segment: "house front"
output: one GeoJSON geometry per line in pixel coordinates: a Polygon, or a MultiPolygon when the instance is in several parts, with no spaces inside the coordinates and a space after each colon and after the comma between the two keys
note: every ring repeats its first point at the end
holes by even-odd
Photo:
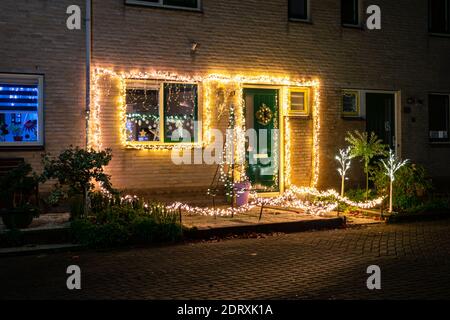
{"type": "MultiPolygon", "coordinates": [[[[48,152],[55,154],[70,145],[113,149],[113,159],[107,170],[116,188],[148,194],[177,194],[206,192],[223,168],[216,160],[222,151],[212,150],[211,145],[227,147],[227,140],[236,152],[232,157],[237,160],[232,171],[234,181],[247,176],[257,191],[264,194],[277,194],[291,186],[337,187],[340,183],[334,158],[338,149],[344,147],[346,132],[354,130],[373,131],[400,156],[424,165],[432,178],[444,181],[450,179],[449,108],[450,86],[450,23],[447,16],[442,17],[433,1],[377,1],[382,13],[382,30],[367,30],[365,9],[371,4],[367,1],[297,0],[262,1],[160,0],[97,0],[92,2],[92,22],[89,97],[86,105],[86,29],[70,30],[66,27],[66,7],[76,4],[85,12],[85,1],[5,1],[1,3],[2,42],[0,68],[0,123],[7,124],[0,142],[1,157],[24,158],[39,172],[41,153],[48,152]],[[247,133],[252,128],[259,133],[254,137],[247,133]],[[226,139],[230,127],[234,133],[226,139]]],[[[361,169],[355,165],[350,176],[352,185],[357,186],[361,180],[361,169]]],[[[449,1],[440,1],[450,7],[449,1]]]]}

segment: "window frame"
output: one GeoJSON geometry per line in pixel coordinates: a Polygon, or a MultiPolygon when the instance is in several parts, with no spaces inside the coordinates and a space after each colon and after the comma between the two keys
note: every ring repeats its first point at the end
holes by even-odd
{"type": "Polygon", "coordinates": [[[432,28],[432,14],[431,16],[432,11],[431,6],[432,8],[432,0],[428,0],[428,30],[429,34],[433,35],[444,36],[450,37],[450,0],[443,0],[445,1],[446,11],[445,9],[446,18],[445,25],[446,31],[433,31],[432,28]]]}
{"type": "Polygon", "coordinates": [[[357,24],[344,23],[343,18],[343,3],[342,5],[343,0],[340,1],[341,9],[341,23],[342,27],[355,28],[362,28],[362,5],[361,0],[355,0],[357,5],[357,20],[358,20],[357,24]]]}
{"type": "Polygon", "coordinates": [[[162,8],[180,10],[192,11],[201,12],[202,10],[202,0],[197,0],[197,8],[178,6],[166,5],[164,4],[164,0],[156,0],[159,2],[151,2],[143,0],[124,0],[126,5],[134,5],[151,7],[158,8],[162,8]]]}
{"type": "Polygon", "coordinates": [[[9,81],[17,79],[18,84],[22,80],[33,81],[37,81],[38,91],[38,104],[37,108],[38,124],[38,129],[37,133],[38,139],[37,141],[18,141],[6,142],[0,141],[0,149],[9,148],[11,147],[16,148],[28,148],[43,147],[45,142],[44,135],[44,75],[40,74],[29,74],[7,73],[0,73],[0,83],[4,79],[9,81]]]}
{"type": "Polygon", "coordinates": [[[450,93],[440,93],[432,92],[428,94],[428,101],[427,105],[428,109],[428,139],[431,144],[450,144],[450,93]],[[447,131],[447,138],[431,138],[430,121],[430,116],[431,110],[430,103],[431,99],[429,98],[433,95],[440,96],[445,96],[448,98],[447,111],[447,117],[446,121],[447,131]]]}
{"type": "Polygon", "coordinates": [[[306,3],[306,13],[307,17],[305,18],[300,18],[292,17],[291,14],[291,1],[293,0],[288,0],[288,17],[289,21],[298,22],[312,23],[311,16],[311,0],[304,0],[306,3]]]}
{"type": "Polygon", "coordinates": [[[288,116],[301,117],[308,117],[310,113],[310,88],[306,87],[291,87],[290,89],[289,87],[288,98],[288,116]],[[292,96],[292,93],[304,93],[304,109],[302,110],[292,110],[292,104],[291,100],[292,96]]]}
{"type": "MultiPolygon", "coordinates": [[[[194,135],[189,143],[183,141],[177,142],[166,142],[165,117],[165,112],[164,112],[166,100],[165,93],[165,84],[172,84],[193,85],[197,86],[196,105],[197,118],[196,122],[202,124],[202,107],[200,102],[201,90],[201,86],[199,82],[190,82],[170,81],[147,79],[126,79],[125,84],[125,92],[129,89],[145,89],[158,88],[159,92],[159,107],[158,105],[159,113],[159,141],[126,141],[127,146],[181,146],[179,147],[188,146],[194,146],[202,142],[202,125],[198,126],[194,126],[194,135]],[[135,84],[140,82],[142,82],[141,86],[135,84]],[[130,81],[133,85],[129,85],[130,81]]],[[[122,126],[126,127],[127,118],[125,114],[125,119],[122,126]]],[[[125,110],[126,108],[126,96],[125,98],[125,110]]]]}
{"type": "Polygon", "coordinates": [[[342,117],[347,118],[360,118],[361,116],[361,90],[344,89],[341,91],[340,100],[340,106],[342,117]],[[344,111],[344,103],[343,99],[345,94],[349,94],[356,95],[356,106],[357,110],[354,112],[348,112],[344,111]]]}

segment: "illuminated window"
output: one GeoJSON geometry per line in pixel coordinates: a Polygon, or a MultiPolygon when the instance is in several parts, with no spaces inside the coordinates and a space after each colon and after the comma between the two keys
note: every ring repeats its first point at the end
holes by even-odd
{"type": "Polygon", "coordinates": [[[341,13],[342,25],[347,26],[359,26],[360,24],[360,20],[359,1],[361,0],[341,0],[341,13]]]}
{"type": "Polygon", "coordinates": [[[433,33],[439,33],[450,34],[450,0],[429,0],[429,31],[433,33]]]}
{"type": "Polygon", "coordinates": [[[164,85],[164,136],[165,142],[194,142],[196,137],[196,122],[198,119],[197,85],[193,84],[179,84],[169,83],[164,85]]]}
{"type": "Polygon", "coordinates": [[[359,117],[360,115],[360,95],[359,91],[355,90],[344,90],[342,96],[342,115],[345,117],[359,117]]]}
{"type": "Polygon", "coordinates": [[[450,142],[449,129],[450,131],[449,124],[450,120],[449,109],[449,95],[437,94],[430,94],[429,97],[428,107],[429,111],[429,137],[431,142],[450,142]]]}
{"type": "Polygon", "coordinates": [[[289,111],[289,115],[294,116],[307,116],[309,113],[309,89],[307,88],[292,88],[289,92],[289,105],[290,107],[289,111]]]}
{"type": "Polygon", "coordinates": [[[0,146],[37,146],[43,144],[43,97],[42,95],[43,81],[43,76],[33,75],[0,74],[0,146]]]}
{"type": "Polygon", "coordinates": [[[298,20],[309,21],[310,19],[310,15],[309,0],[289,0],[288,4],[289,18],[293,20],[298,20]]]}
{"type": "Polygon", "coordinates": [[[176,8],[177,8],[193,10],[199,10],[200,8],[200,0],[126,0],[126,4],[143,5],[159,7],[176,8]]]}
{"type": "Polygon", "coordinates": [[[194,84],[168,83],[158,83],[146,81],[132,81],[127,85],[126,94],[126,115],[127,119],[126,126],[127,141],[142,143],[163,143],[196,142],[198,137],[197,123],[198,117],[198,86],[194,84]]]}

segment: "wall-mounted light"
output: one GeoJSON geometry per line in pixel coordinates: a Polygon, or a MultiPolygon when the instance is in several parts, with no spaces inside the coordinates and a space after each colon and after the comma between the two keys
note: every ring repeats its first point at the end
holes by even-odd
{"type": "Polygon", "coordinates": [[[191,41],[191,53],[196,53],[197,49],[198,49],[199,45],[197,42],[193,41],[192,43],[191,41]]]}

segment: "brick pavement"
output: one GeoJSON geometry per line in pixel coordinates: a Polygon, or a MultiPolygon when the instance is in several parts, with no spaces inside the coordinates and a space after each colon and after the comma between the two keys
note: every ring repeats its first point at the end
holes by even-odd
{"type": "Polygon", "coordinates": [[[206,242],[115,251],[70,253],[0,258],[0,299],[16,298],[99,299],[133,298],[148,299],[279,299],[371,299],[450,298],[450,221],[395,225],[378,225],[341,230],[276,235],[258,239],[239,239],[216,242],[206,242]],[[82,268],[82,291],[69,291],[65,288],[66,266],[76,264],[82,268]],[[380,265],[382,273],[382,291],[369,291],[366,287],[366,267],[372,264],[380,265]]]}

